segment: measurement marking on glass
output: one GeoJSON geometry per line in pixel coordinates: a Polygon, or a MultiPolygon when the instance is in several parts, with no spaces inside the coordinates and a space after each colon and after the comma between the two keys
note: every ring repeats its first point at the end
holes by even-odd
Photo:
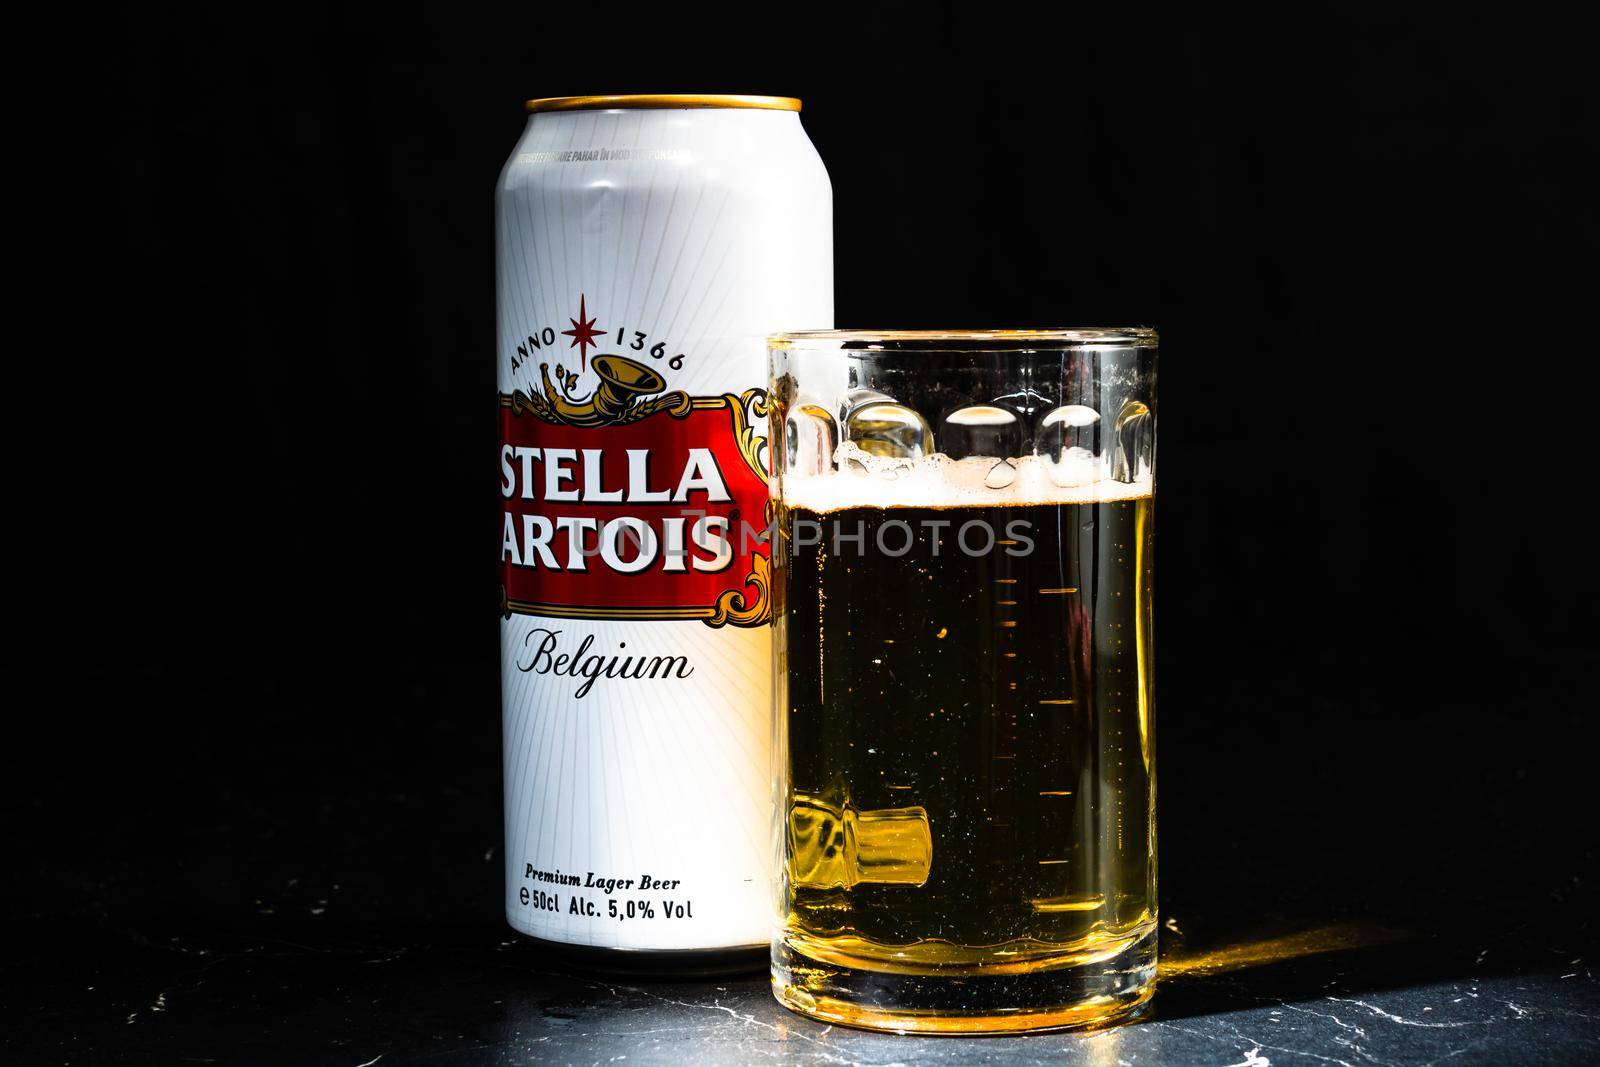
{"type": "Polygon", "coordinates": [[[1102,893],[1087,896],[1075,897],[1061,897],[1037,899],[1030,901],[1036,911],[1048,913],[1071,912],[1085,912],[1099,910],[1106,902],[1102,893]]]}
{"type": "Polygon", "coordinates": [[[1044,791],[1040,791],[1038,795],[1043,796],[1069,796],[1073,795],[1072,791],[1066,790],[1048,790],[1044,791]]]}
{"type": "Polygon", "coordinates": [[[1062,587],[1058,588],[1043,588],[1038,591],[1042,595],[1059,595],[1072,594],[1078,591],[1076,587],[1062,587]]]}
{"type": "Polygon", "coordinates": [[[1062,698],[1058,699],[1044,699],[1038,702],[1042,705],[1070,705],[1075,703],[1074,699],[1070,698],[1062,698]]]}

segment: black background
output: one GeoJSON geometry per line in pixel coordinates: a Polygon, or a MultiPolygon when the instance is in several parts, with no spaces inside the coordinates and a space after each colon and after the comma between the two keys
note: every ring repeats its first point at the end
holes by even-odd
{"type": "MultiPolygon", "coordinates": [[[[833,181],[839,326],[1155,325],[1162,333],[1158,623],[1164,910],[1198,926],[1236,916],[1360,915],[1427,936],[1522,940],[1527,924],[1572,924],[1574,944],[1592,940],[1596,507],[1592,413],[1594,196],[1573,161],[1594,119],[1576,12],[1466,6],[1015,4],[870,5],[830,14],[771,4],[734,12],[612,5],[396,9],[125,11],[81,26],[59,67],[70,88],[60,169],[65,419],[86,470],[63,592],[74,614],[42,661],[51,694],[12,753],[7,821],[25,872],[13,924],[26,943],[108,946],[94,966],[114,970],[175,930],[217,938],[256,921],[301,867],[344,887],[343,933],[499,928],[499,754],[493,439],[493,184],[534,96],[633,90],[794,94],[833,181]]],[[[59,994],[81,977],[59,958],[27,984],[59,994]]]]}

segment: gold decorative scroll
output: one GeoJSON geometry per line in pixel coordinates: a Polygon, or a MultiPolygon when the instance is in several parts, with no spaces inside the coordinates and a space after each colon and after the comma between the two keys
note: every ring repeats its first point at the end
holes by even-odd
{"type": "Polygon", "coordinates": [[[704,620],[708,626],[719,627],[727,623],[746,627],[763,625],[769,621],[771,616],[770,590],[771,562],[767,556],[755,555],[752,559],[752,572],[746,576],[746,586],[754,585],[757,590],[755,601],[751,603],[743,590],[727,590],[719,596],[714,613],[704,620]]]}
{"type": "Polygon", "coordinates": [[[751,389],[738,396],[727,394],[721,399],[726,401],[731,410],[735,436],[741,455],[753,473],[765,483],[769,481],[767,467],[760,453],[767,439],[758,434],[750,419],[766,420],[771,406],[764,389],[751,389]]]}

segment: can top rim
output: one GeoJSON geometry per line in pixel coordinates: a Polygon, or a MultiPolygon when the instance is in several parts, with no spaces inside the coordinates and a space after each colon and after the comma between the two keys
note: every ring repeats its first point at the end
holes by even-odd
{"type": "Polygon", "coordinates": [[[530,99],[524,104],[528,113],[574,110],[621,109],[716,108],[771,110],[799,112],[803,103],[797,98],[774,96],[727,94],[622,94],[554,97],[530,99]]]}
{"type": "Polygon", "coordinates": [[[772,335],[768,339],[768,348],[833,348],[845,345],[870,348],[876,345],[909,342],[920,348],[932,348],[944,342],[965,349],[980,348],[989,343],[1012,350],[1033,344],[1070,347],[1089,345],[1108,345],[1128,347],[1150,347],[1159,343],[1157,330],[1146,327],[1085,327],[1071,328],[990,329],[986,330],[913,330],[893,329],[877,330],[843,329],[790,331],[772,335]]]}

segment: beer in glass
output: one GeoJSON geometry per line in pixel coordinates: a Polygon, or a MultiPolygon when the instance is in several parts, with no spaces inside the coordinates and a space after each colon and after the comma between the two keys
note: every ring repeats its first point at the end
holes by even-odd
{"type": "Polygon", "coordinates": [[[829,1022],[897,1031],[984,1032],[1089,1025],[1129,1013],[1147,1001],[1153,989],[1157,927],[1151,618],[1156,334],[1143,329],[947,333],[822,331],[784,335],[771,340],[776,773],[780,919],[773,946],[773,988],[786,1006],[829,1022]]]}

